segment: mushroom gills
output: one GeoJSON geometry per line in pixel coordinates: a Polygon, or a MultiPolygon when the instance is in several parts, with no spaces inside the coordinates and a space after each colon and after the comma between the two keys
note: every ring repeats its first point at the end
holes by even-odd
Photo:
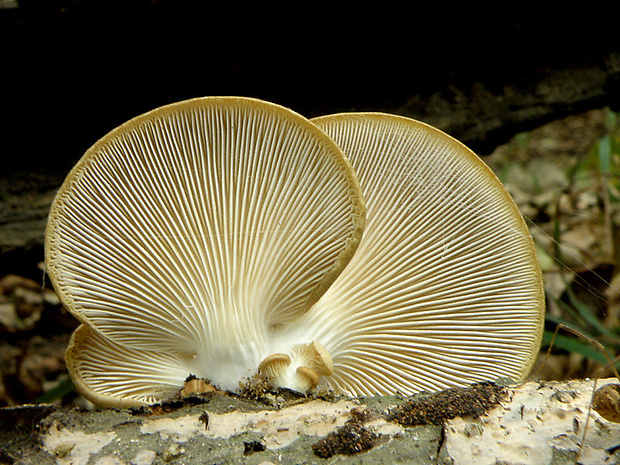
{"type": "Polygon", "coordinates": [[[355,171],[363,191],[367,210],[366,225],[360,245],[351,261],[317,303],[297,321],[289,333],[299,332],[306,340],[320,340],[330,353],[335,366],[333,375],[324,379],[325,387],[351,396],[432,391],[502,378],[523,379],[529,371],[539,350],[544,322],[544,295],[540,268],[529,231],[515,203],[490,168],[468,148],[448,135],[426,124],[400,116],[378,113],[342,113],[313,119],[344,151],[355,171]]]}
{"type": "MultiPolygon", "coordinates": [[[[69,371],[84,395],[99,405],[131,405],[157,401],[182,388],[189,373],[210,380],[218,389],[238,390],[240,381],[256,374],[260,362],[273,353],[289,353],[293,366],[319,370],[292,348],[313,338],[289,338],[288,327],[310,309],[348,264],[358,245],[365,225],[365,206],[357,177],[339,146],[308,119],[284,107],[255,99],[236,97],[206,97],[170,104],[139,116],[114,129],[92,146],[74,167],[59,190],[50,208],[45,246],[47,272],[65,308],[85,325],[69,350],[69,371]]],[[[303,389],[317,382],[313,373],[301,368],[299,378],[307,381],[290,381],[291,388],[303,389]]]]}
{"type": "Polygon", "coordinates": [[[514,202],[490,169],[466,147],[437,129],[407,118],[383,114],[339,114],[309,120],[276,105],[243,98],[207,98],[181,102],[149,112],[117,128],[93,146],[71,172],[52,204],[46,234],[46,268],[64,306],[83,322],[67,352],[68,367],[81,392],[99,405],[119,406],[153,402],[181,389],[189,373],[210,380],[217,388],[235,390],[243,378],[254,376],[257,370],[275,386],[303,392],[320,385],[346,395],[394,394],[443,389],[503,377],[521,379],[528,373],[539,349],[544,319],[544,291],[532,239],[514,202]]]}

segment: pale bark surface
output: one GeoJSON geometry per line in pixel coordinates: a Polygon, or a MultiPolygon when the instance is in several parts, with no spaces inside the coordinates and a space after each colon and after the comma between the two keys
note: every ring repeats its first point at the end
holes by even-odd
{"type": "MultiPolygon", "coordinates": [[[[593,380],[576,380],[565,382],[532,382],[504,388],[498,404],[477,416],[457,416],[434,425],[402,426],[394,416],[396,405],[407,405],[408,399],[397,397],[346,399],[285,399],[275,396],[257,402],[221,394],[190,403],[145,411],[113,410],[88,411],[75,409],[67,411],[43,406],[20,407],[0,410],[2,428],[0,435],[4,463],[29,464],[113,464],[144,465],[170,463],[320,464],[324,463],[379,464],[415,463],[422,464],[530,464],[534,465],[582,463],[595,465],[620,463],[620,424],[607,421],[589,407],[594,385],[593,380]]],[[[619,382],[613,378],[597,381],[598,386],[619,382]]],[[[424,402],[432,406],[432,396],[424,402]]],[[[468,404],[466,391],[461,396],[468,404]]],[[[471,408],[463,403],[456,408],[471,408]]]]}

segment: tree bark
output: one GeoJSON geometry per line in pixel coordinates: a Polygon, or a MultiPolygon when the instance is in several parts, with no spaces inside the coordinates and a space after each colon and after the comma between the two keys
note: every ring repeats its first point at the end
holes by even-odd
{"type": "MultiPolygon", "coordinates": [[[[367,464],[404,463],[453,465],[520,464],[611,464],[620,461],[620,424],[606,420],[590,407],[594,380],[575,380],[564,382],[530,382],[515,386],[479,385],[464,389],[412,397],[320,398],[285,398],[277,395],[251,400],[225,394],[190,398],[156,407],[134,410],[65,410],[48,406],[25,406],[0,410],[0,440],[3,463],[28,464],[149,464],[172,463],[295,463],[321,464],[326,463],[367,464]],[[412,406],[424,404],[428,423],[411,425],[412,406]],[[491,389],[488,403],[474,401],[469,395],[475,387],[476,398],[485,397],[480,389],[491,389]],[[429,412],[436,395],[445,400],[436,404],[437,411],[429,412]]],[[[618,382],[615,378],[597,381],[597,387],[618,382]]]]}

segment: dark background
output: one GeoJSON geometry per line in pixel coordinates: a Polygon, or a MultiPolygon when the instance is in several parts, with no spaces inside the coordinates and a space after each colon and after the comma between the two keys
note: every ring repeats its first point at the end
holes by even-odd
{"type": "Polygon", "coordinates": [[[0,14],[0,272],[42,258],[42,235],[48,203],[70,168],[90,145],[110,130],[134,116],[161,105],[188,98],[209,95],[241,95],[261,98],[289,107],[308,117],[339,111],[387,111],[420,119],[440,127],[483,155],[518,132],[563,116],[618,103],[620,60],[619,21],[612,11],[587,4],[588,11],[543,14],[533,10],[456,9],[446,6],[409,8],[382,2],[347,9],[305,2],[271,9],[262,4],[222,6],[211,2],[163,1],[15,1],[10,9],[6,0],[0,14]]]}
{"type": "MultiPolygon", "coordinates": [[[[165,0],[135,1],[51,0],[0,0],[0,308],[0,407],[63,397],[70,403],[75,394],[53,390],[67,387],[64,351],[77,322],[59,303],[47,281],[42,289],[43,237],[50,203],[70,168],[95,141],[126,120],[163,104],[199,96],[234,95],[257,97],[287,106],[308,117],[342,111],[384,111],[412,117],[433,124],[462,141],[484,157],[516,134],[558,119],[609,106],[620,112],[620,23],[616,12],[592,2],[577,4],[578,10],[543,13],[520,3],[501,4],[501,8],[449,6],[443,2],[433,6],[421,2],[352,4],[286,3],[274,8],[261,3],[243,4],[165,0]]],[[[586,133],[578,134],[581,147],[597,139],[586,133]]],[[[584,126],[567,126],[570,133],[588,132],[584,126]]]]}

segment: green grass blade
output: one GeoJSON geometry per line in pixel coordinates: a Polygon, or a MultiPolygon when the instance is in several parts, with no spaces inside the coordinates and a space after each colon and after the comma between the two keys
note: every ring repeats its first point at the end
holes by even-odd
{"type": "Polygon", "coordinates": [[[34,400],[33,404],[50,403],[61,398],[75,390],[73,383],[69,377],[59,383],[57,386],[42,394],[41,396],[34,400]]]}
{"type": "MultiPolygon", "coordinates": [[[[557,334],[554,343],[554,347],[565,350],[572,353],[577,353],[585,357],[598,363],[604,364],[608,363],[607,359],[601,351],[588,342],[582,342],[578,339],[557,334]]],[[[553,331],[545,330],[543,334],[543,343],[547,346],[549,345],[553,337],[553,331]]],[[[620,361],[615,365],[620,366],[620,361]]]]}

